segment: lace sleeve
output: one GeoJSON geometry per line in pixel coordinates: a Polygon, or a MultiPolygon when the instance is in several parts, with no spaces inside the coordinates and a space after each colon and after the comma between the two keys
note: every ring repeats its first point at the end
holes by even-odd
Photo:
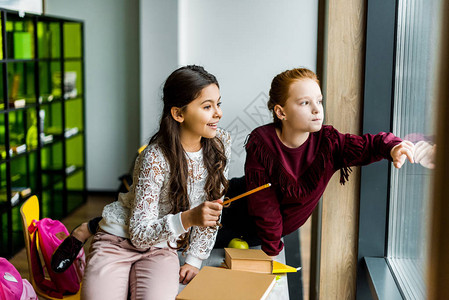
{"type": "Polygon", "coordinates": [[[170,240],[177,237],[173,224],[174,215],[170,214],[166,214],[159,218],[161,208],[159,199],[163,187],[165,176],[168,176],[168,166],[162,153],[157,146],[151,146],[144,150],[136,163],[133,174],[133,180],[134,200],[131,206],[131,213],[129,227],[130,238],[133,245],[138,248],[145,249],[164,240],[170,240]]]}
{"type": "Polygon", "coordinates": [[[187,255],[191,255],[202,260],[208,258],[213,247],[214,246],[218,228],[218,226],[210,227],[203,227],[193,226],[191,231],[190,242],[190,246],[187,251],[187,255]]]}
{"type": "MultiPolygon", "coordinates": [[[[190,247],[187,251],[187,255],[191,255],[202,260],[208,258],[213,247],[214,246],[218,228],[218,226],[210,227],[203,227],[193,226],[191,231],[190,242],[190,247]]],[[[225,154],[227,158],[227,163],[224,172],[225,177],[228,179],[228,173],[231,155],[231,139],[230,134],[226,131],[218,128],[217,136],[222,142],[224,146],[225,154]]]]}

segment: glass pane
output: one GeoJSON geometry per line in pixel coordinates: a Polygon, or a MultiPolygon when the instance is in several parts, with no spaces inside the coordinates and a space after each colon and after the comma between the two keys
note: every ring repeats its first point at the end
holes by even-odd
{"type": "Polygon", "coordinates": [[[25,134],[25,129],[27,125],[26,115],[24,110],[17,111],[11,111],[9,114],[9,130],[10,156],[14,156],[19,155],[27,151],[26,139],[25,134]]]}
{"type": "Polygon", "coordinates": [[[24,247],[24,240],[23,235],[22,224],[19,207],[17,206],[12,209],[10,213],[0,213],[0,256],[7,257],[12,254],[20,250],[24,247]],[[8,235],[11,231],[12,240],[9,239],[8,235]],[[11,227],[8,222],[10,218],[11,222],[11,227]]]}
{"type": "Polygon", "coordinates": [[[65,106],[66,126],[66,130],[81,131],[83,130],[83,101],[80,97],[76,99],[70,100],[65,102],[65,106]]]}
{"type": "MultiPolygon", "coordinates": [[[[3,80],[3,68],[5,67],[5,63],[0,63],[0,110],[4,110],[6,106],[5,105],[4,93],[3,80]]],[[[0,49],[2,48],[1,46],[0,49]]],[[[0,35],[1,37],[1,33],[0,35]]]]}
{"type": "Polygon", "coordinates": [[[5,146],[5,123],[5,116],[4,114],[0,114],[0,162],[6,159],[7,157],[7,152],[5,146]]]}
{"type": "Polygon", "coordinates": [[[0,210],[3,206],[7,205],[7,203],[9,200],[9,198],[7,194],[7,190],[6,179],[7,181],[6,174],[6,163],[0,163],[0,210]]]}
{"type": "Polygon", "coordinates": [[[10,227],[8,225],[8,213],[3,211],[0,215],[0,256],[3,257],[7,257],[10,253],[9,249],[9,245],[8,232],[10,231],[10,227]]]}
{"type": "Polygon", "coordinates": [[[16,253],[24,247],[24,243],[23,232],[21,216],[20,211],[20,206],[17,206],[12,209],[12,253],[16,253]]]}
{"type": "Polygon", "coordinates": [[[84,185],[84,169],[83,171],[84,162],[83,149],[84,145],[83,138],[83,134],[78,134],[67,139],[66,144],[66,167],[67,181],[68,203],[68,212],[76,208],[83,203],[84,199],[84,193],[83,195],[84,185]]]}
{"type": "Polygon", "coordinates": [[[15,15],[8,14],[6,23],[7,45],[7,54],[8,58],[19,59],[34,59],[34,51],[35,47],[34,38],[34,26],[32,20],[27,18],[20,18],[19,16],[15,15]]]}
{"type": "MultiPolygon", "coordinates": [[[[0,59],[4,59],[3,52],[3,47],[0,47],[0,59]]],[[[0,15],[0,32],[4,32],[2,30],[2,15],[0,15]]],[[[3,36],[4,35],[0,34],[0,45],[3,45],[3,36]]]]}
{"type": "Polygon", "coordinates": [[[44,143],[53,141],[54,138],[57,138],[58,134],[61,137],[63,133],[62,122],[62,102],[52,102],[54,103],[49,103],[41,106],[39,113],[39,117],[41,129],[43,131],[45,139],[44,138],[44,143]]]}
{"type": "Polygon", "coordinates": [[[45,58],[49,59],[51,58],[55,59],[60,58],[61,54],[60,43],[60,22],[38,22],[37,28],[38,46],[38,52],[39,58],[45,58]]]}
{"type": "Polygon", "coordinates": [[[58,140],[44,145],[41,151],[42,177],[41,175],[42,185],[42,212],[43,216],[53,218],[59,218],[63,217],[63,182],[64,178],[63,167],[63,148],[62,141],[58,140]]]}
{"type": "Polygon", "coordinates": [[[8,63],[7,67],[8,71],[8,88],[9,108],[20,108],[26,105],[36,103],[35,82],[35,76],[34,72],[35,68],[33,62],[21,62],[17,63],[8,63]]]}
{"type": "Polygon", "coordinates": [[[398,17],[396,50],[395,83],[393,129],[394,133],[404,139],[412,141],[415,145],[415,160],[420,164],[405,164],[401,170],[392,169],[387,258],[402,292],[406,299],[425,299],[426,295],[425,286],[427,231],[429,219],[428,206],[430,198],[429,187],[432,177],[433,162],[435,151],[433,122],[435,114],[433,90],[433,72],[436,66],[433,60],[435,49],[431,46],[437,44],[435,34],[439,32],[433,16],[437,15],[438,0],[431,1],[419,0],[399,0],[398,5],[398,17]]]}
{"type": "Polygon", "coordinates": [[[22,201],[29,197],[33,193],[35,193],[36,189],[36,162],[37,164],[36,156],[35,152],[28,155],[19,157],[17,159],[11,160],[11,185],[12,197],[19,200],[16,202],[22,201]]]}
{"type": "Polygon", "coordinates": [[[48,188],[43,190],[42,197],[42,207],[41,216],[42,218],[47,217],[55,219],[60,219],[64,216],[63,211],[62,182],[58,183],[48,188]]]}
{"type": "Polygon", "coordinates": [[[11,111],[8,116],[9,116],[9,127],[10,149],[10,155],[13,156],[18,155],[37,148],[38,141],[37,136],[38,136],[37,129],[37,122],[36,111],[34,107],[29,109],[23,109],[15,111],[11,111]]]}
{"type": "Polygon", "coordinates": [[[83,151],[84,147],[83,138],[83,134],[78,134],[67,139],[66,144],[66,167],[68,168],[67,173],[68,174],[72,173],[74,168],[76,168],[83,167],[84,163],[83,151]]]}
{"type": "Polygon", "coordinates": [[[29,151],[36,149],[38,145],[38,138],[37,117],[36,108],[32,108],[24,110],[23,109],[23,113],[26,114],[27,122],[25,127],[26,131],[25,141],[27,148],[28,152],[29,151]]]}
{"type": "Polygon", "coordinates": [[[67,179],[68,199],[68,210],[69,212],[75,209],[81,205],[83,203],[84,199],[83,193],[84,187],[84,172],[81,170],[79,170],[69,175],[67,179]]]}
{"type": "Polygon", "coordinates": [[[63,24],[64,32],[64,58],[81,58],[82,54],[82,44],[81,23],[73,23],[67,22],[63,24]]]}
{"type": "Polygon", "coordinates": [[[44,146],[41,151],[41,163],[42,169],[44,173],[42,178],[42,182],[44,190],[51,185],[61,181],[62,175],[63,160],[62,143],[61,141],[55,141],[57,142],[50,143],[44,146]],[[58,176],[52,176],[56,174],[58,176]]]}
{"type": "Polygon", "coordinates": [[[40,89],[41,103],[50,102],[61,99],[61,82],[60,78],[61,70],[61,63],[58,61],[45,61],[39,63],[39,79],[40,89]]]}

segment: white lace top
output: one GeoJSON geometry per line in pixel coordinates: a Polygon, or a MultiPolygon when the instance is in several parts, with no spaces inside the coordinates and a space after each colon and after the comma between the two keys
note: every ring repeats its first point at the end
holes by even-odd
{"type": "MultiPolygon", "coordinates": [[[[174,215],[169,213],[171,206],[168,194],[169,165],[158,145],[153,144],[149,146],[137,157],[133,173],[133,184],[128,193],[120,193],[118,200],[104,207],[100,227],[107,232],[122,237],[129,238],[135,247],[142,249],[147,249],[152,246],[162,248],[167,246],[167,240],[172,246],[176,246],[176,241],[180,235],[186,232],[181,221],[181,213],[174,215]]],[[[187,189],[191,208],[195,207],[207,200],[204,190],[207,176],[207,171],[203,161],[202,150],[195,152],[187,152],[188,171],[189,177],[187,189]]],[[[193,226],[190,235],[190,246],[187,252],[186,263],[201,268],[201,262],[209,256],[214,244],[218,227],[201,227],[193,226]]],[[[228,161],[225,171],[225,177],[228,178],[228,167],[230,162],[231,140],[229,133],[221,129],[217,129],[217,136],[223,143],[225,147],[225,153],[228,161]]]]}

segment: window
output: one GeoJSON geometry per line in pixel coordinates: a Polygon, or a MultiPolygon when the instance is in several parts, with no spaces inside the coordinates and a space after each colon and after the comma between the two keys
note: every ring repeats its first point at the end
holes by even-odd
{"type": "Polygon", "coordinates": [[[430,197],[429,188],[432,173],[434,152],[436,147],[434,143],[434,132],[435,106],[433,92],[434,88],[435,52],[437,25],[433,16],[438,15],[437,6],[438,0],[429,1],[425,0],[399,0],[397,10],[396,55],[394,86],[393,132],[397,135],[414,143],[417,151],[415,155],[421,164],[405,164],[402,170],[392,169],[389,212],[387,260],[400,287],[403,297],[407,299],[425,299],[425,271],[428,219],[428,206],[430,197]]]}
{"type": "Polygon", "coordinates": [[[362,168],[359,225],[357,299],[426,299],[425,278],[426,274],[427,248],[428,212],[430,201],[429,189],[432,178],[432,155],[437,147],[434,143],[434,122],[437,109],[433,100],[438,42],[440,31],[438,17],[442,0],[406,0],[388,1],[375,0],[367,2],[367,24],[363,132],[391,131],[399,137],[410,140],[416,144],[426,159],[419,164],[406,163],[400,171],[392,168],[391,164],[381,162],[362,168]]]}

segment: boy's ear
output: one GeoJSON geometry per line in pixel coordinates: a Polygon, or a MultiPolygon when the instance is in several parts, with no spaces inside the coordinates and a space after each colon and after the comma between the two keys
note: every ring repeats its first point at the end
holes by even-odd
{"type": "Polygon", "coordinates": [[[171,110],[171,114],[174,120],[180,123],[181,123],[185,120],[184,119],[181,109],[177,107],[172,107],[171,110]]]}
{"type": "Polygon", "coordinates": [[[278,105],[275,105],[274,110],[275,113],[280,120],[282,120],[285,116],[285,114],[283,110],[282,106],[278,105]]]}

